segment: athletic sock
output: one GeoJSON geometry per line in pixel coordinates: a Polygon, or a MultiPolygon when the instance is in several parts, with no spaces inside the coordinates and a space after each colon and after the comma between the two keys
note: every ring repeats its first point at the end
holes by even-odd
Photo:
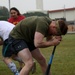
{"type": "Polygon", "coordinates": [[[8,66],[13,73],[15,74],[17,71],[18,73],[18,71],[15,64],[13,63],[15,62],[12,62],[8,64],[8,66]]]}

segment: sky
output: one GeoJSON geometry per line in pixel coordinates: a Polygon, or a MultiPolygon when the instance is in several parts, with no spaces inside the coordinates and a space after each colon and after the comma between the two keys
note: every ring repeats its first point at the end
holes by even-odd
{"type": "MultiPolygon", "coordinates": [[[[75,0],[43,0],[43,10],[54,10],[67,8],[71,8],[75,7],[75,0]]],[[[19,10],[22,14],[28,11],[31,11],[36,10],[36,0],[10,0],[10,9],[12,7],[16,7],[18,10],[19,8],[19,10]]],[[[4,7],[8,8],[9,11],[9,0],[0,0],[0,6],[6,6],[4,7]]]]}

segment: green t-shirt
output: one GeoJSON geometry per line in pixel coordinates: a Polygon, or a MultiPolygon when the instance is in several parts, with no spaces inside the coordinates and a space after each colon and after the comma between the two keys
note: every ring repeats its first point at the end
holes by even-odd
{"type": "Polygon", "coordinates": [[[41,33],[45,36],[47,36],[48,32],[48,29],[51,22],[51,19],[47,17],[41,17],[34,16],[26,18],[17,24],[11,32],[10,35],[16,39],[23,39],[27,42],[33,42],[34,38],[34,35],[36,31],[41,33]]]}

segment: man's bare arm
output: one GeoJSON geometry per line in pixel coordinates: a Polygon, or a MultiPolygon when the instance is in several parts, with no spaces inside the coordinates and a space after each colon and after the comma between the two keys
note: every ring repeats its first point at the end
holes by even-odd
{"type": "Polygon", "coordinates": [[[44,35],[39,32],[35,32],[34,41],[34,45],[39,48],[45,48],[46,47],[58,45],[60,42],[57,38],[53,39],[52,38],[44,41],[44,35]]]}

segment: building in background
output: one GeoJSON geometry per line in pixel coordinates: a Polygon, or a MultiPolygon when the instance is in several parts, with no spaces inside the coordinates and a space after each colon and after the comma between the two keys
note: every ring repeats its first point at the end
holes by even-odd
{"type": "Polygon", "coordinates": [[[50,10],[48,11],[49,15],[52,19],[59,18],[65,18],[67,22],[72,23],[74,23],[75,21],[75,8],[66,8],[64,9],[52,10],[50,10]]]}
{"type": "Polygon", "coordinates": [[[66,21],[69,26],[69,30],[74,31],[75,31],[75,8],[74,7],[72,8],[68,8],[55,10],[51,10],[47,11],[49,15],[50,18],[55,19],[62,19],[66,20],[66,21]]]}

